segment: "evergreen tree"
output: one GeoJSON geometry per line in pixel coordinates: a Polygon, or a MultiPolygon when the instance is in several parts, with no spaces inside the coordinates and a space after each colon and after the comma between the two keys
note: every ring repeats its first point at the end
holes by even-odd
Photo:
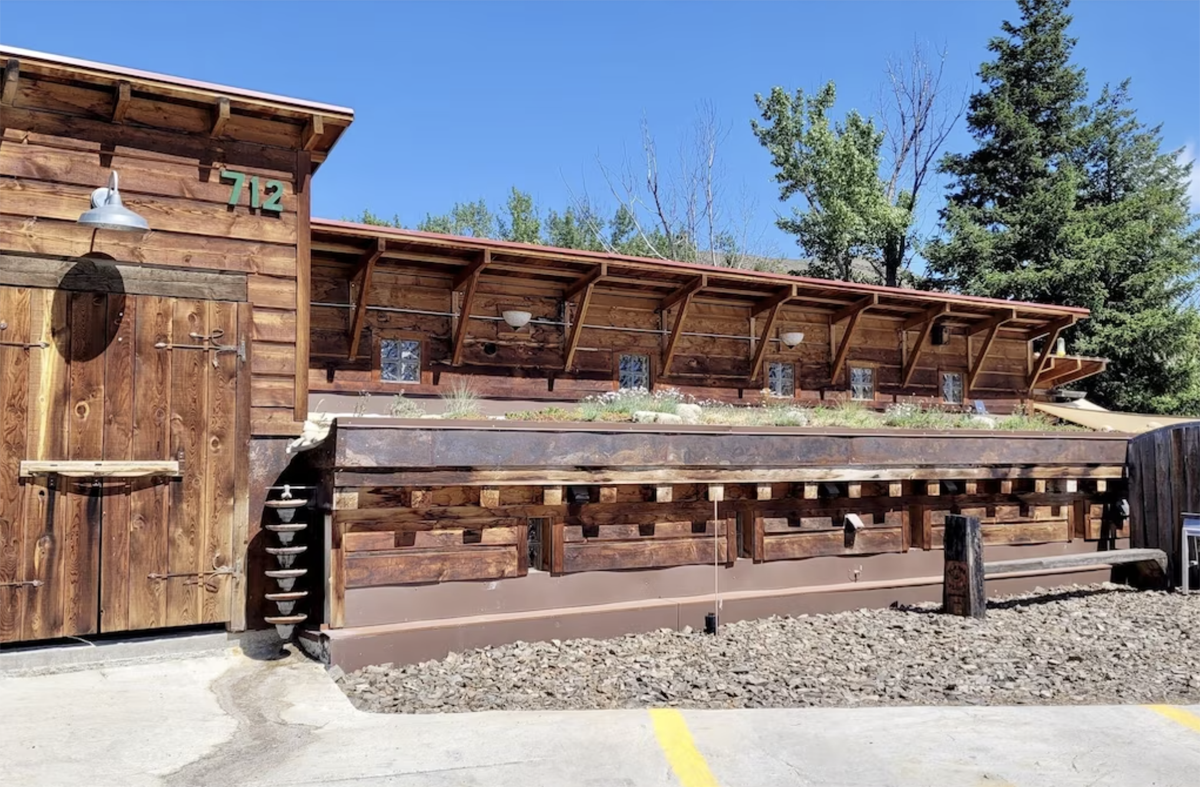
{"type": "Polygon", "coordinates": [[[1069,63],[1075,39],[1066,36],[1068,0],[1019,0],[1021,24],[1003,23],[1004,35],[993,38],[987,48],[997,56],[979,68],[984,88],[969,99],[967,125],[978,146],[969,155],[946,155],[941,168],[954,178],[953,191],[941,215],[945,237],[930,244],[926,251],[929,271],[938,283],[970,294],[1051,302],[1074,302],[1086,274],[1069,257],[1068,225],[1073,212],[1079,176],[1071,156],[1076,147],[1085,88],[1083,71],[1069,63]]]}
{"type": "Polygon", "coordinates": [[[1091,261],[1086,304],[1093,316],[1078,327],[1075,340],[1077,351],[1110,359],[1108,372],[1084,382],[1096,398],[1121,409],[1154,412],[1200,412],[1200,316],[1191,302],[1200,276],[1200,232],[1195,230],[1185,189],[1193,164],[1180,162],[1174,153],[1162,153],[1160,127],[1149,128],[1138,122],[1129,102],[1128,81],[1113,90],[1106,86],[1093,108],[1077,160],[1087,177],[1079,196],[1074,234],[1077,257],[1091,261]]]}

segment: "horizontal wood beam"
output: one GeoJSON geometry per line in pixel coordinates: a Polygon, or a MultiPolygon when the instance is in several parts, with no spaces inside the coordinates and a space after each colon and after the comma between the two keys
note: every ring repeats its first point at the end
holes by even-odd
{"type": "Polygon", "coordinates": [[[131,85],[128,81],[122,80],[117,83],[116,95],[113,112],[111,117],[112,123],[123,123],[131,101],[131,85]]]}
{"type": "Polygon", "coordinates": [[[130,295],[146,295],[219,301],[244,302],[248,300],[247,275],[239,272],[220,272],[187,268],[145,267],[135,264],[96,259],[64,259],[53,257],[24,256],[0,253],[0,286],[32,287],[87,292],[105,292],[130,295]]]}
{"type": "Polygon", "coordinates": [[[11,106],[14,104],[18,87],[20,68],[18,59],[10,57],[6,62],[3,74],[3,84],[0,90],[0,104],[11,106]]]}
{"type": "Polygon", "coordinates": [[[108,460],[54,460],[48,461],[22,460],[19,467],[19,477],[53,474],[70,477],[130,477],[163,476],[177,477],[182,475],[180,462],[175,460],[160,461],[156,460],[136,461],[108,460]]]}
{"type": "Polygon", "coordinates": [[[485,249],[480,252],[479,256],[464,269],[455,276],[452,289],[456,291],[460,290],[470,281],[479,276],[486,267],[491,264],[491,250],[485,249]]]}
{"type": "Polygon", "coordinates": [[[758,315],[768,311],[777,312],[777,308],[793,298],[797,297],[797,285],[792,284],[776,293],[776,294],[762,301],[755,304],[751,307],[751,317],[757,317],[758,315]]]}
{"type": "Polygon", "coordinates": [[[231,112],[229,99],[221,96],[212,112],[212,123],[210,131],[210,137],[218,137],[223,131],[230,118],[231,112]]]}
{"type": "Polygon", "coordinates": [[[563,301],[571,301],[575,296],[586,289],[590,288],[602,279],[607,276],[608,270],[607,263],[601,263],[586,275],[571,285],[567,287],[563,295],[563,301]]]}
{"type": "Polygon", "coordinates": [[[677,303],[685,299],[690,300],[692,296],[707,286],[708,280],[707,274],[703,274],[687,284],[677,289],[667,296],[659,303],[658,310],[665,311],[677,303]]]}
{"type": "Polygon", "coordinates": [[[386,250],[386,240],[378,238],[374,247],[363,254],[356,268],[354,278],[359,279],[359,288],[350,327],[348,358],[352,360],[356,358],[359,350],[361,336],[368,310],[368,298],[375,266],[386,250]]]}
{"type": "Polygon", "coordinates": [[[971,325],[967,330],[967,336],[973,336],[983,332],[990,332],[995,328],[1002,327],[1007,323],[1016,319],[1016,310],[1007,310],[992,317],[971,325]]]}
{"type": "Polygon", "coordinates": [[[324,126],[323,119],[320,115],[314,114],[310,118],[304,130],[302,137],[302,149],[306,151],[310,151],[314,149],[320,141],[324,134],[324,126]]]}
{"type": "Polygon", "coordinates": [[[879,299],[878,294],[872,294],[830,314],[830,324],[833,325],[848,319],[853,318],[860,314],[865,310],[878,305],[879,299]]]}
{"type": "Polygon", "coordinates": [[[1035,383],[1034,388],[1051,388],[1063,381],[1073,377],[1083,370],[1083,359],[1075,358],[1064,358],[1068,363],[1061,366],[1052,363],[1050,367],[1043,370],[1042,374],[1035,383]]]}
{"type": "Polygon", "coordinates": [[[908,331],[920,328],[942,316],[949,312],[950,308],[949,304],[938,304],[906,320],[901,327],[901,331],[908,331]]]}
{"type": "Polygon", "coordinates": [[[1049,334],[1054,334],[1054,339],[1064,330],[1072,326],[1076,323],[1078,318],[1072,314],[1028,331],[1026,335],[1027,340],[1031,341],[1049,334]]]}

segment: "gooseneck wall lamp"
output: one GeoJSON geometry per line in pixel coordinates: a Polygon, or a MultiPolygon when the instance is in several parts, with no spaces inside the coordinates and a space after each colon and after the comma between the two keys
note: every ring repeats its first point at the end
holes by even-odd
{"type": "Polygon", "coordinates": [[[78,218],[79,224],[97,229],[143,232],[150,230],[147,220],[123,205],[118,189],[118,172],[112,171],[107,186],[94,190],[91,196],[91,207],[78,218]]]}

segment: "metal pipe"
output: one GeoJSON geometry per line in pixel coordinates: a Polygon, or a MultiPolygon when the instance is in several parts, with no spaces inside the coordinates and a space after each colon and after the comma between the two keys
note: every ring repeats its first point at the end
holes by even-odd
{"type": "MultiPolygon", "coordinates": [[[[443,312],[395,307],[367,306],[368,311],[457,318],[459,314],[452,312],[443,312]]],[[[669,335],[670,331],[662,329],[647,329],[615,326],[583,325],[587,330],[603,330],[660,335],[661,336],[669,335]]],[[[697,338],[706,338],[729,339],[741,341],[754,341],[757,337],[685,331],[680,335],[697,338]]],[[[567,322],[534,317],[529,324],[535,324],[565,327],[567,322]]],[[[343,304],[323,302],[312,302],[313,306],[348,309],[353,308],[353,304],[343,304]]],[[[502,317],[471,315],[469,319],[475,320],[499,322],[504,321],[502,317]]],[[[779,342],[778,338],[771,337],[768,341],[779,342]]]]}

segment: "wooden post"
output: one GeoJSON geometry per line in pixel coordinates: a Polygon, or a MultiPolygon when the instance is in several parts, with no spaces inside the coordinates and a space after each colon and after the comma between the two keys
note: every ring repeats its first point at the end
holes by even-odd
{"type": "Polygon", "coordinates": [[[981,524],[979,518],[952,514],[946,516],[944,538],[943,612],[964,617],[983,618],[986,613],[986,601],[982,547],[981,524]]]}

